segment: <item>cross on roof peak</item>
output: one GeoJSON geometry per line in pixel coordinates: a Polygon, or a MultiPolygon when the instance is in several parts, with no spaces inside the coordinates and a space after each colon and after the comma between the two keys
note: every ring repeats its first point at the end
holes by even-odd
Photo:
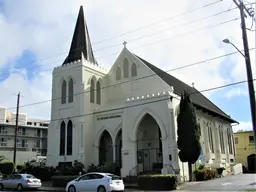
{"type": "Polygon", "coordinates": [[[127,42],[125,41],[123,43],[125,49],[126,47],[127,42]]]}

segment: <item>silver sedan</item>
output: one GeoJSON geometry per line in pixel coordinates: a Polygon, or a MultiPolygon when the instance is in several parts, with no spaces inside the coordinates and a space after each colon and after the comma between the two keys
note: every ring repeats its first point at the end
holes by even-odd
{"type": "Polygon", "coordinates": [[[2,191],[4,189],[15,189],[19,191],[21,191],[24,189],[30,189],[32,188],[37,189],[41,187],[42,186],[41,181],[42,180],[38,179],[32,175],[30,174],[14,174],[12,175],[6,179],[2,180],[0,180],[0,191],[2,191]]]}

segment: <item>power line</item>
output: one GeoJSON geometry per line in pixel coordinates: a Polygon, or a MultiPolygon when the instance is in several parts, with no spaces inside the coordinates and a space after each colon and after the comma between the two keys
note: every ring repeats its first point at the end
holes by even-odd
{"type": "Polygon", "coordinates": [[[186,14],[194,12],[205,8],[211,6],[220,2],[224,0],[217,0],[217,1],[210,3],[207,4],[197,8],[193,9],[190,10],[176,15],[168,18],[163,19],[160,21],[155,22],[138,28],[122,33],[117,36],[113,36],[97,42],[93,44],[92,45],[100,43],[108,40],[113,39],[117,37],[123,36],[123,35],[137,31],[142,29],[147,28],[154,25],[161,23],[165,21],[174,19],[181,16],[186,15],[186,14]]]}
{"type": "MultiPolygon", "coordinates": [[[[196,30],[183,34],[169,38],[163,39],[162,40],[151,43],[146,44],[142,45],[132,48],[133,50],[136,49],[152,45],[164,42],[180,37],[184,36],[197,32],[205,30],[211,28],[221,25],[234,21],[238,20],[240,18],[234,18],[236,19],[232,19],[224,22],[218,23],[218,24],[203,28],[196,30]]],[[[120,52],[116,52],[114,53],[100,57],[97,58],[104,58],[110,56],[117,55],[115,54],[120,54],[120,52]]],[[[81,66],[77,66],[75,67],[62,69],[60,72],[55,72],[55,74],[58,73],[68,70],[70,70],[81,66]]]]}
{"type": "MultiPolygon", "coordinates": [[[[193,23],[208,19],[222,14],[237,9],[237,7],[236,7],[232,9],[228,9],[225,11],[219,12],[212,15],[207,16],[199,19],[184,23],[179,25],[173,26],[170,28],[146,35],[140,36],[141,37],[132,38],[127,41],[132,42],[133,42],[143,38],[148,37],[153,35],[158,34],[161,32],[167,31],[171,29],[184,26],[189,25],[193,23]]],[[[235,19],[234,20],[230,20],[207,27],[196,30],[183,34],[174,36],[174,37],[169,38],[161,40],[158,42],[148,44],[137,47],[134,48],[134,49],[146,46],[157,43],[167,40],[169,40],[184,36],[190,34],[200,31],[215,27],[234,21],[235,19]]],[[[35,66],[28,67],[25,69],[32,69],[43,66],[56,63],[63,61],[61,60],[53,62],[47,64],[43,64],[35,66]]],[[[94,52],[101,51],[105,49],[116,47],[122,45],[119,43],[117,44],[111,45],[94,51],[94,52]]],[[[119,52],[117,52],[101,57],[96,57],[96,59],[103,58],[114,55],[119,54],[119,52]]],[[[8,75],[11,73],[1,73],[1,75],[8,75]]],[[[31,64],[34,63],[41,61],[40,59],[36,61],[31,63],[31,64]]],[[[47,57],[47,59],[53,58],[53,56],[51,57],[47,57]]],[[[17,72],[13,72],[10,74],[15,73],[19,73],[17,72]]],[[[76,49],[72,51],[75,51],[79,49],[77,49],[76,49]]],[[[78,48],[80,49],[82,48],[78,48]]]]}
{"type": "MultiPolygon", "coordinates": [[[[205,17],[203,17],[199,19],[188,22],[186,22],[182,24],[170,27],[170,28],[158,31],[157,32],[146,35],[144,35],[134,38],[128,40],[126,41],[131,42],[136,41],[143,38],[152,36],[163,32],[168,31],[175,28],[185,26],[201,21],[217,16],[228,12],[239,8],[236,7],[232,9],[227,9],[226,11],[222,11],[205,17]]],[[[106,47],[104,47],[100,49],[93,51],[96,52],[101,51],[105,49],[116,47],[122,44],[119,43],[117,44],[116,44],[106,47]]]]}
{"type": "MultiPolygon", "coordinates": [[[[226,21],[210,26],[196,30],[183,34],[169,38],[163,39],[159,41],[155,42],[142,45],[135,47],[132,49],[136,49],[152,45],[157,44],[163,42],[164,42],[180,37],[184,36],[197,32],[205,30],[211,28],[226,24],[231,22],[234,21],[238,20],[240,18],[236,18],[226,21]]],[[[97,58],[104,58],[110,56],[117,55],[115,54],[120,54],[120,52],[117,52],[113,53],[100,57],[97,58]]],[[[60,72],[56,72],[54,73],[59,73],[64,71],[73,69],[78,67],[82,67],[80,66],[74,66],[76,67],[62,69],[60,72]]],[[[50,71],[48,70],[43,70],[46,71],[50,71]]]]}
{"type": "MultiPolygon", "coordinates": [[[[97,42],[91,44],[90,46],[107,41],[114,38],[122,36],[126,34],[140,30],[159,23],[163,22],[167,20],[171,20],[187,14],[190,13],[200,10],[218,3],[224,0],[217,0],[217,1],[210,3],[204,5],[188,11],[184,12],[168,18],[163,19],[160,21],[149,24],[129,31],[127,31],[118,35],[113,36],[105,39],[103,39],[97,42]]],[[[37,63],[37,62],[53,58],[64,54],[69,53],[69,51],[65,51],[67,52],[64,52],[54,55],[43,58],[33,61],[29,62],[30,64],[37,63]]],[[[71,50],[73,51],[77,51],[84,47],[82,47],[77,49],[71,50]]]]}
{"type": "MultiPolygon", "coordinates": [[[[175,68],[169,70],[163,71],[159,73],[155,73],[150,75],[145,76],[134,79],[129,80],[117,83],[103,87],[100,88],[101,91],[101,89],[105,89],[111,87],[112,87],[126,83],[130,83],[131,82],[136,81],[147,78],[152,77],[159,74],[173,71],[189,67],[197,65],[211,61],[222,58],[228,56],[233,55],[239,53],[238,51],[234,52],[233,52],[226,54],[214,57],[204,60],[189,64],[185,65],[175,68]]],[[[25,105],[20,106],[20,108],[30,106],[44,103],[52,101],[61,99],[61,97],[57,98],[56,98],[43,101],[33,103],[25,105]]],[[[74,94],[74,96],[81,95],[79,94],[89,93],[90,91],[90,90],[74,94]]],[[[16,109],[16,107],[11,107],[13,108],[8,108],[11,109],[16,109]]],[[[94,91],[97,91],[99,89],[94,89],[94,91]]],[[[256,49],[254,48],[250,49],[252,50],[256,49]]]]}
{"type": "MultiPolygon", "coordinates": [[[[157,103],[157,102],[166,100],[168,99],[158,99],[158,100],[136,104],[133,105],[120,107],[97,112],[87,113],[85,114],[72,116],[64,118],[51,119],[50,121],[56,121],[61,120],[74,118],[86,116],[93,115],[106,112],[115,111],[124,109],[133,107],[140,106],[153,103],[157,103]]],[[[247,82],[247,80],[243,80],[245,81],[241,81],[228,84],[220,86],[210,88],[199,91],[191,92],[190,91],[189,95],[201,93],[210,91],[227,87],[236,86],[234,85],[242,84],[247,82]]],[[[48,121],[40,121],[37,123],[43,123],[48,121]]],[[[253,79],[254,82],[256,79],[253,79]]]]}

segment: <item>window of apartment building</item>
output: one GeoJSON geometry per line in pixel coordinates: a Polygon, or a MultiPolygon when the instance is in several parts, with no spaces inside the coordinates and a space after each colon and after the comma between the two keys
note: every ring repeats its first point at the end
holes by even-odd
{"type": "Polygon", "coordinates": [[[26,128],[22,128],[22,135],[26,135],[26,128]]]}
{"type": "Polygon", "coordinates": [[[37,130],[37,137],[41,137],[41,130],[39,130],[41,129],[37,130]]]}
{"type": "Polygon", "coordinates": [[[19,139],[16,140],[16,145],[17,147],[21,147],[21,140],[19,139]]]}
{"type": "Polygon", "coordinates": [[[23,139],[22,138],[21,145],[23,146],[20,146],[24,148],[28,147],[27,142],[27,140],[23,139]]]}
{"type": "Polygon", "coordinates": [[[36,143],[36,148],[40,148],[40,140],[37,140],[36,143]]]}
{"type": "Polygon", "coordinates": [[[0,138],[0,146],[7,146],[7,138],[0,138]]]}
{"type": "Polygon", "coordinates": [[[238,137],[235,137],[235,144],[238,144],[238,137]]]}
{"type": "Polygon", "coordinates": [[[249,143],[254,143],[254,136],[249,136],[249,143]]]}
{"type": "Polygon", "coordinates": [[[32,122],[27,122],[27,125],[32,125],[32,122]]]}
{"type": "Polygon", "coordinates": [[[7,130],[4,126],[0,126],[0,134],[3,134],[1,135],[6,134],[7,134],[7,130]]]}

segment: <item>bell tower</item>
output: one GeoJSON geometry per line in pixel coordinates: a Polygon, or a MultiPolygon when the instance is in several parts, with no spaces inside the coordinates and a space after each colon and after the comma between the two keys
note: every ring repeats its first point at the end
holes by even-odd
{"type": "Polygon", "coordinates": [[[71,44],[70,49],[68,54],[61,66],[54,68],[52,76],[52,91],[51,114],[51,120],[48,131],[48,142],[47,165],[57,166],[58,165],[71,164],[76,160],[86,164],[87,158],[89,162],[89,154],[91,143],[90,135],[93,130],[93,116],[89,115],[94,109],[102,104],[101,100],[103,96],[100,89],[102,85],[102,78],[106,75],[107,71],[99,66],[94,56],[82,5],[80,7],[71,44]]]}

